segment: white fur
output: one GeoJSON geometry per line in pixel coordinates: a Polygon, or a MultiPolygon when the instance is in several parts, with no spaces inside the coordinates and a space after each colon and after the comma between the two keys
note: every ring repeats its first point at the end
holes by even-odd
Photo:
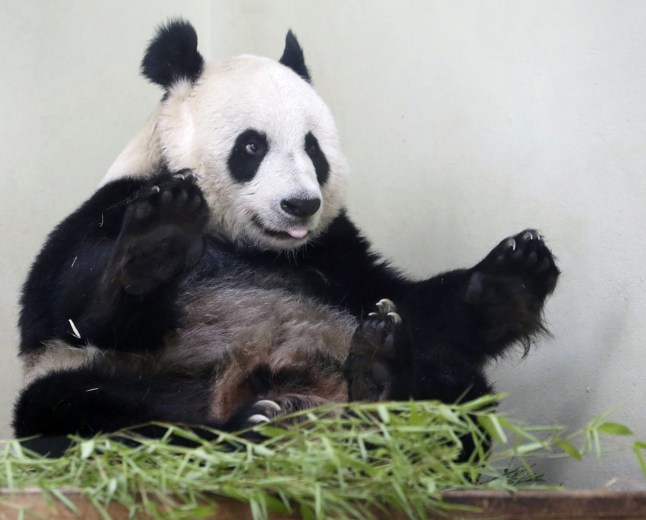
{"type": "Polygon", "coordinates": [[[284,250],[298,247],[318,234],[338,215],[343,203],[348,168],[340,149],[335,124],[328,108],[311,86],[290,69],[273,60],[244,54],[218,65],[207,66],[196,83],[181,81],[172,86],[167,97],[145,126],[114,163],[104,179],[104,183],[126,176],[151,176],[164,161],[172,170],[188,168],[193,170],[212,210],[211,230],[239,244],[248,244],[262,248],[284,250]],[[238,183],[229,174],[227,162],[237,136],[250,128],[267,135],[269,150],[255,176],[250,182],[238,183]],[[280,208],[280,200],[294,198],[322,198],[321,208],[304,223],[310,232],[302,239],[273,237],[264,232],[252,220],[260,220],[263,226],[274,231],[284,231],[293,226],[303,226],[280,208]],[[315,135],[330,167],[330,176],[324,186],[319,186],[313,164],[304,150],[304,138],[309,131],[315,135]]]}
{"type": "Polygon", "coordinates": [[[84,348],[77,348],[72,346],[61,340],[53,340],[44,345],[44,350],[33,354],[28,354],[23,357],[23,387],[25,388],[35,380],[54,372],[76,369],[90,364],[102,355],[101,351],[95,347],[91,346],[84,348]]]}
{"type": "Polygon", "coordinates": [[[101,183],[103,185],[114,180],[125,177],[145,177],[150,176],[160,168],[162,159],[159,141],[156,129],[157,122],[161,107],[158,107],[148,119],[145,124],[119,155],[108,170],[101,183]]]}

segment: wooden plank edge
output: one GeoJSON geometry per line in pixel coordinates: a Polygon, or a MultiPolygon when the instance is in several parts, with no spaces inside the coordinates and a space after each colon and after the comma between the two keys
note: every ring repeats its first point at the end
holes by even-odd
{"type": "MultiPolygon", "coordinates": [[[[456,509],[447,513],[429,511],[429,518],[438,519],[477,518],[555,520],[609,519],[614,520],[646,520],[646,491],[571,490],[557,491],[524,491],[515,493],[491,490],[445,492],[444,500],[454,505],[480,509],[479,513],[456,509]]],[[[53,497],[45,498],[39,490],[23,490],[19,492],[0,491],[0,520],[43,518],[55,520],[103,520],[102,514],[78,491],[65,491],[64,495],[75,508],[76,513],[53,497]]],[[[246,504],[220,497],[214,497],[213,502],[217,504],[217,512],[208,520],[251,520],[252,516],[246,504]]],[[[111,518],[121,520],[129,518],[127,509],[113,502],[106,509],[111,518]]],[[[407,517],[400,513],[382,513],[377,516],[384,520],[403,520],[407,517]]],[[[300,515],[271,514],[270,520],[300,520],[300,515]]],[[[136,518],[143,520],[143,515],[136,518]]]]}

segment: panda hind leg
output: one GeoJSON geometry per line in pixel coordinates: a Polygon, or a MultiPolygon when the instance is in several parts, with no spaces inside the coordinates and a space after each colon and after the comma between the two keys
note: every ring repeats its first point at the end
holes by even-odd
{"type": "Polygon", "coordinates": [[[209,209],[201,191],[195,182],[195,177],[188,170],[171,175],[163,175],[141,189],[126,211],[122,227],[108,269],[111,279],[116,279],[126,293],[134,295],[144,294],[195,266],[202,255],[204,230],[209,217],[209,209]]]}
{"type": "Polygon", "coordinates": [[[513,342],[520,340],[528,348],[530,339],[535,333],[545,331],[542,319],[542,309],[546,298],[555,288],[559,272],[552,254],[541,235],[535,230],[527,229],[500,242],[485,258],[469,271],[469,275],[463,299],[475,317],[480,338],[484,347],[484,354],[495,357],[513,342]]]}

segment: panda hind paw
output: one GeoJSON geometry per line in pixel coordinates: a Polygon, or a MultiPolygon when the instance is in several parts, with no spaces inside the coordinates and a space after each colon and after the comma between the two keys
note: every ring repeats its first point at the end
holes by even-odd
{"type": "Polygon", "coordinates": [[[233,415],[226,423],[224,427],[225,431],[238,431],[248,429],[263,423],[269,422],[275,417],[282,413],[282,409],[274,400],[263,399],[255,402],[249,405],[244,406],[237,410],[233,415]]]}
{"type": "Polygon", "coordinates": [[[208,219],[209,210],[201,190],[195,182],[196,178],[190,171],[184,170],[171,176],[164,176],[163,180],[147,186],[142,189],[135,200],[131,204],[131,210],[132,216],[130,225],[134,231],[148,231],[155,227],[172,225],[180,228],[186,234],[201,234],[208,219]]]}
{"type": "Polygon", "coordinates": [[[116,273],[109,278],[119,281],[126,293],[136,295],[141,295],[150,291],[161,284],[193,268],[201,258],[204,247],[204,235],[209,216],[209,209],[205,199],[192,174],[184,173],[164,177],[142,188],[134,200],[129,204],[113,255],[113,263],[116,273]]]}
{"type": "Polygon", "coordinates": [[[478,300],[477,296],[484,290],[484,279],[489,276],[503,276],[516,279],[520,287],[524,289],[529,289],[533,296],[541,299],[553,291],[559,274],[554,258],[543,237],[538,231],[531,229],[526,229],[501,241],[479,264],[474,267],[468,291],[468,298],[474,302],[478,300]]]}

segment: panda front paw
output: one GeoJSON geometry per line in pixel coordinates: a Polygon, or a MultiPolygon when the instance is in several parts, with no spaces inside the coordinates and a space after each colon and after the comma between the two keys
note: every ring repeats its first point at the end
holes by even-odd
{"type": "Polygon", "coordinates": [[[402,320],[394,303],[387,299],[382,299],[376,305],[376,312],[371,312],[366,319],[362,321],[355,331],[344,367],[344,372],[348,385],[349,401],[378,401],[391,398],[394,364],[397,354],[402,320]]]}
{"type": "Polygon", "coordinates": [[[113,261],[118,270],[117,277],[126,293],[136,295],[143,294],[196,265],[203,252],[203,235],[209,216],[209,208],[201,191],[195,182],[195,178],[190,171],[185,170],[173,175],[164,175],[143,188],[129,205],[113,256],[113,261]]]}

